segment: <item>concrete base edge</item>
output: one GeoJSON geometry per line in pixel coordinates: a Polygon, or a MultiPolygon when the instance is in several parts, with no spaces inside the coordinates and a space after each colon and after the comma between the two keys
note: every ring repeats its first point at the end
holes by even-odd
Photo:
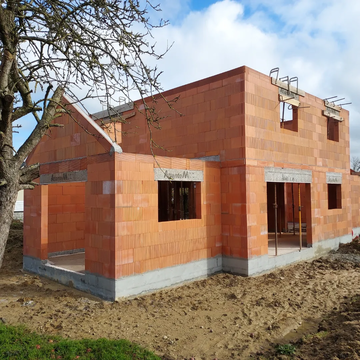
{"type": "MultiPolygon", "coordinates": [[[[152,291],[175,285],[223,271],[246,276],[250,276],[259,274],[297,262],[311,259],[325,254],[334,249],[337,249],[341,243],[348,243],[353,239],[351,234],[344,236],[315,243],[312,248],[303,248],[302,251],[298,251],[278,256],[270,256],[266,255],[250,259],[245,259],[219,255],[213,258],[205,259],[189,263],[147,272],[146,273],[129,276],[116,279],[109,279],[102,276],[86,272],[85,274],[79,273],[53,266],[46,260],[42,260],[26,256],[23,257],[23,266],[24,270],[49,278],[65,285],[72,286],[79,290],[88,292],[103,299],[112,301],[120,297],[130,296],[152,291]]],[[[360,233],[360,227],[355,230],[360,233]]]]}
{"type": "Polygon", "coordinates": [[[300,251],[296,251],[286,254],[275,256],[264,255],[250,259],[243,259],[223,255],[223,271],[247,276],[257,275],[271,270],[298,262],[312,259],[326,254],[330,251],[338,248],[340,244],[351,242],[352,238],[351,234],[339,237],[314,243],[312,247],[308,248],[304,248],[300,251]]]}
{"type": "Polygon", "coordinates": [[[183,282],[210,275],[222,271],[222,258],[221,255],[213,258],[205,259],[189,263],[148,272],[141,274],[114,279],[109,279],[102,276],[86,272],[85,274],[79,273],[53,266],[46,260],[42,260],[26,256],[23,257],[23,266],[24,270],[43,276],[56,281],[62,284],[74,287],[79,290],[88,292],[103,299],[112,301],[118,298],[144,293],[174,285],[183,283],[183,282]]]}
{"type": "Polygon", "coordinates": [[[358,228],[354,228],[353,231],[353,238],[357,237],[355,236],[360,236],[360,227],[356,227],[358,228]]]}
{"type": "Polygon", "coordinates": [[[42,260],[28,256],[23,256],[23,269],[32,273],[34,273],[56,281],[64,285],[70,286],[82,291],[87,292],[106,300],[114,300],[114,296],[115,280],[102,277],[89,273],[84,274],[68,270],[51,265],[47,260],[42,260]]]}

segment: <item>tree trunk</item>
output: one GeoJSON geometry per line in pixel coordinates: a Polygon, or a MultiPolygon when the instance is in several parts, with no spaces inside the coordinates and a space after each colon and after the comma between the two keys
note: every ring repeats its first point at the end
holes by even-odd
{"type": "Polygon", "coordinates": [[[17,198],[19,186],[17,181],[15,181],[0,187],[0,240],[0,269],[1,269],[3,261],[6,245],[13,216],[15,205],[17,198]]]}

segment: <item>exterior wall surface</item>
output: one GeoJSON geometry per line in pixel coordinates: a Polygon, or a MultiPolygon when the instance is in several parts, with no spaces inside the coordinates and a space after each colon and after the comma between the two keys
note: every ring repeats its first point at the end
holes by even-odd
{"type": "Polygon", "coordinates": [[[79,182],[77,183],[72,183],[48,185],[48,234],[48,253],[54,253],[84,248],[85,238],[85,182],[79,182]]]}
{"type": "Polygon", "coordinates": [[[220,177],[219,163],[205,163],[205,161],[158,157],[157,161],[163,168],[190,170],[200,170],[204,172],[204,180],[201,184],[201,219],[158,222],[158,194],[157,183],[154,179],[154,157],[147,155],[117,154],[112,162],[97,162],[88,166],[88,175],[86,203],[86,212],[87,226],[86,235],[85,270],[109,278],[118,278],[213,257],[221,253],[220,177]]]}
{"type": "MultiPolygon", "coordinates": [[[[177,88],[164,93],[165,98],[180,97],[175,107],[182,116],[167,109],[165,103],[155,105],[166,117],[161,122],[162,130],[153,133],[153,139],[168,150],[167,156],[194,157],[219,155],[221,160],[222,228],[223,254],[247,258],[268,254],[267,198],[264,171],[265,167],[311,170],[313,180],[311,186],[307,189],[309,201],[309,215],[304,208],[303,218],[310,224],[308,242],[310,246],[315,242],[342,236],[351,233],[352,225],[349,214],[351,213],[350,188],[347,175],[350,171],[349,148],[349,116],[346,110],[340,111],[344,121],[339,124],[339,141],[327,140],[327,118],[321,113],[325,108],[324,101],[306,93],[300,97],[300,105],[297,116],[297,132],[281,127],[280,116],[279,88],[271,83],[271,78],[247,67],[243,67],[177,88]],[[341,185],[342,197],[342,209],[328,209],[328,198],[326,178],[327,171],[342,174],[344,180],[341,185]]],[[[138,114],[127,124],[123,125],[123,129],[132,134],[123,138],[121,145],[126,152],[149,153],[149,135],[142,114],[138,114]],[[136,127],[138,131],[130,131],[136,127]]],[[[307,203],[302,192],[303,204],[307,203]]],[[[160,155],[162,150],[156,150],[160,155]]]]}
{"type": "MultiPolygon", "coordinates": [[[[360,201],[359,203],[360,195],[360,177],[357,175],[348,175],[347,178],[349,178],[350,185],[351,209],[351,218],[352,228],[360,228],[360,201]]],[[[360,235],[360,230],[355,234],[353,235],[360,235]]]]}
{"type": "MultiPolygon", "coordinates": [[[[40,162],[40,187],[25,193],[24,246],[24,267],[67,284],[71,281],[78,288],[108,299],[140,293],[223,270],[246,275],[252,275],[294,262],[314,257],[351,239],[352,232],[360,233],[359,207],[360,177],[350,175],[349,148],[349,113],[342,109],[343,121],[339,123],[339,141],[327,140],[327,118],[323,115],[324,101],[306,93],[299,95],[300,105],[294,120],[282,126],[280,120],[279,88],[266,76],[245,66],[228,72],[165,92],[165,98],[180,97],[175,105],[176,111],[170,110],[161,98],[155,106],[163,117],[160,131],[153,130],[153,140],[167,150],[154,148],[155,157],[151,154],[149,130],[143,115],[129,107],[123,114],[129,123],[116,126],[127,135],[118,137],[121,147],[110,138],[115,133],[105,131],[78,108],[71,106],[72,114],[56,119],[65,128],[55,128],[42,140],[28,159],[29,163],[40,162]],[[302,221],[307,225],[307,249],[282,256],[269,256],[268,212],[273,204],[268,194],[270,182],[283,184],[281,197],[286,205],[281,205],[285,221],[279,225],[284,227],[286,219],[292,217],[290,183],[301,184],[302,221]],[[155,173],[158,168],[201,172],[200,202],[196,204],[202,215],[194,219],[159,222],[158,183],[155,173]],[[50,253],[85,249],[85,271],[76,274],[52,267],[46,261],[50,253]],[[341,188],[341,208],[329,209],[328,183],[331,175],[341,188]]],[[[298,195],[294,191],[294,207],[298,206],[298,195]]]]}

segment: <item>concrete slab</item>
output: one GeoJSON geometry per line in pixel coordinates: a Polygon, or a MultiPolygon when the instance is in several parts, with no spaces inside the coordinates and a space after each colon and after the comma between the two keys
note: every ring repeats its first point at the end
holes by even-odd
{"type": "Polygon", "coordinates": [[[85,252],[82,252],[78,253],[62,255],[61,255],[49,257],[48,262],[48,264],[53,266],[80,273],[84,273],[85,271],[85,252]]]}
{"type": "MultiPolygon", "coordinates": [[[[278,255],[281,255],[301,250],[300,249],[299,234],[282,233],[282,235],[278,234],[278,255]]],[[[275,233],[268,233],[268,256],[275,256],[275,233]]],[[[302,233],[302,248],[307,248],[306,233],[302,233]]]]}

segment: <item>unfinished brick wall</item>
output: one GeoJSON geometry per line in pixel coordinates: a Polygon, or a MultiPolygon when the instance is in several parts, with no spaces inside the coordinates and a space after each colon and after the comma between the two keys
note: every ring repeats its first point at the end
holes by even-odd
{"type": "Polygon", "coordinates": [[[204,170],[204,180],[201,184],[201,219],[158,222],[158,194],[157,181],[154,181],[154,159],[151,155],[115,154],[115,159],[106,159],[105,155],[88,165],[88,175],[86,205],[86,216],[87,220],[85,263],[86,270],[110,278],[117,278],[186,263],[215,256],[221,253],[220,175],[219,164],[193,160],[157,157],[157,161],[164,168],[204,170]]]}
{"type": "MultiPolygon", "coordinates": [[[[48,258],[48,253],[78,249],[84,248],[85,214],[85,182],[70,183],[42,185],[33,190],[25,192],[24,225],[24,255],[44,259],[48,258]]],[[[50,128],[47,135],[43,137],[41,141],[27,159],[27,164],[41,163],[40,174],[59,174],[77,171],[86,170],[88,165],[89,157],[95,154],[109,153],[113,144],[98,134],[97,127],[86,119],[79,109],[69,106],[72,115],[65,114],[55,120],[56,123],[64,125],[64,127],[50,128]]]]}
{"type": "Polygon", "coordinates": [[[48,246],[48,252],[50,253],[84,248],[85,240],[85,182],[77,182],[79,183],[55,184],[48,186],[48,217],[49,221],[48,230],[49,235],[48,246]]]}
{"type": "MultiPolygon", "coordinates": [[[[161,122],[162,130],[153,132],[154,140],[169,151],[155,150],[156,157],[150,156],[149,133],[143,114],[127,112],[129,123],[120,127],[127,133],[120,139],[124,154],[103,131],[78,109],[73,108],[78,125],[67,114],[56,120],[66,127],[52,129],[29,158],[29,163],[41,162],[42,186],[25,195],[24,254],[35,258],[46,259],[49,253],[85,248],[85,274],[99,275],[108,279],[116,279],[223,255],[242,259],[224,259],[235,266],[234,271],[249,274],[252,270],[243,259],[251,259],[268,254],[268,233],[272,219],[268,216],[273,200],[268,196],[273,179],[265,176],[274,169],[281,175],[281,170],[296,170],[298,174],[310,169],[310,180],[304,180],[301,185],[302,221],[307,223],[307,244],[311,245],[318,241],[338,238],[351,233],[352,227],[360,223],[357,218],[359,206],[348,194],[360,192],[358,180],[349,176],[349,128],[348,113],[342,110],[344,121],[339,124],[339,141],[328,140],[326,117],[322,116],[323,101],[308,94],[301,98],[301,108],[297,110],[296,120],[282,127],[280,122],[279,95],[278,87],[271,84],[270,78],[246,67],[242,67],[165,93],[168,98],[181,95],[176,107],[179,113],[169,110],[161,99],[157,105],[160,115],[169,116],[161,122]],[[198,217],[193,219],[170,221],[159,221],[158,184],[154,176],[154,168],[203,171],[204,179],[195,190],[202,200],[196,203],[198,217]],[[341,188],[341,208],[330,207],[328,181],[338,181],[337,175],[342,175],[341,188]],[[76,171],[83,175],[78,183],[67,183],[76,171]],[[208,162],[194,158],[217,156],[208,162]],[[327,173],[335,173],[335,180],[327,180],[327,173]]],[[[295,178],[280,179],[282,220],[279,226],[283,228],[289,215],[290,185],[285,180],[293,182],[295,178]]],[[[298,206],[297,183],[294,187],[294,206],[298,206]]],[[[250,262],[260,264],[269,258],[265,257],[250,262]]],[[[220,270],[220,262],[212,261],[219,264],[211,269],[220,270]]],[[[91,281],[102,279],[94,276],[91,281]]]]}
{"type": "MultiPolygon", "coordinates": [[[[164,96],[169,99],[179,95],[179,99],[174,106],[178,112],[170,110],[161,99],[158,104],[159,114],[165,118],[161,120],[161,130],[153,132],[153,139],[170,152],[164,152],[155,148],[155,153],[165,156],[191,158],[216,155],[222,154],[222,160],[240,159],[245,157],[244,146],[244,119],[245,111],[244,102],[245,94],[244,81],[246,68],[242,67],[210,78],[193,83],[165,92],[164,96]]],[[[129,123],[123,125],[123,129],[127,133],[122,138],[121,144],[126,152],[150,154],[148,129],[142,116],[138,113],[136,116],[128,119],[129,123]]]]}
{"type": "MultiPolygon", "coordinates": [[[[122,234],[126,228],[126,232],[119,242],[119,247],[129,244],[133,245],[133,254],[131,249],[129,256],[134,260],[124,269],[135,274],[213,257],[221,253],[221,220],[220,197],[220,172],[218,163],[205,163],[200,161],[172,158],[157,158],[160,165],[164,168],[199,170],[204,171],[204,180],[201,184],[201,219],[158,222],[158,208],[157,200],[158,194],[157,183],[153,179],[153,159],[136,155],[137,161],[132,163],[133,175],[142,177],[133,192],[127,195],[135,198],[129,202],[133,204],[133,209],[137,206],[144,206],[142,213],[135,217],[129,218],[119,224],[122,234]],[[136,203],[136,191],[144,192],[146,199],[139,199],[146,202],[136,203]],[[148,201],[149,205],[145,206],[148,201]]],[[[134,213],[131,209],[125,207],[122,209],[123,216],[134,213]]],[[[117,155],[122,167],[126,164],[124,155],[117,155]]],[[[120,275],[128,275],[123,273],[120,275]]]]}
{"type": "MultiPolygon", "coordinates": [[[[324,101],[306,93],[305,98],[301,97],[301,106],[298,110],[298,132],[280,128],[280,113],[278,97],[278,88],[269,82],[269,77],[249,69],[245,84],[246,94],[246,125],[245,129],[246,145],[246,163],[260,169],[266,166],[285,167],[311,170],[313,175],[313,182],[311,186],[312,218],[312,242],[323,240],[345,235],[351,233],[351,222],[348,218],[348,214],[351,210],[346,200],[350,189],[346,181],[341,185],[343,197],[342,209],[328,209],[328,193],[326,181],[326,172],[339,171],[345,175],[349,168],[349,127],[348,112],[343,109],[342,114],[344,120],[340,125],[340,135],[339,142],[327,140],[327,119],[321,114],[324,107],[324,101]]],[[[264,192],[256,191],[257,199],[261,204],[264,200],[264,192]]],[[[260,213],[253,222],[261,223],[262,218],[260,213]]],[[[263,178],[262,173],[259,178],[260,183],[263,178]]],[[[265,245],[265,239],[261,242],[265,245]]]]}
{"type": "Polygon", "coordinates": [[[348,175],[349,180],[350,184],[351,198],[350,196],[351,206],[351,219],[353,228],[360,227],[360,200],[359,202],[360,196],[360,177],[357,175],[348,175]]]}
{"type": "MultiPolygon", "coordinates": [[[[237,69],[165,92],[165,97],[181,96],[175,106],[182,116],[166,108],[161,100],[157,107],[166,118],[161,121],[162,130],[154,132],[153,136],[155,140],[169,150],[168,156],[193,157],[220,155],[222,170],[222,200],[224,253],[244,257],[261,255],[267,253],[266,185],[264,179],[264,167],[271,167],[309,170],[313,171],[313,182],[310,188],[303,188],[303,203],[312,208],[311,215],[303,205],[303,218],[309,225],[309,239],[313,242],[351,233],[351,221],[347,215],[351,209],[346,195],[344,196],[342,209],[328,209],[328,199],[325,172],[342,172],[344,177],[349,168],[349,122],[347,110],[340,111],[344,121],[338,124],[339,130],[339,141],[328,140],[327,118],[321,114],[325,108],[323,100],[306,93],[304,97],[300,97],[301,104],[295,115],[296,126],[282,128],[280,121],[280,107],[278,86],[272,85],[269,77],[244,66],[237,69]],[[246,200],[243,194],[239,202],[234,202],[228,194],[229,185],[232,181],[230,171],[238,173],[238,188],[246,189],[246,200]],[[246,203],[246,215],[236,211],[246,203]],[[247,170],[239,170],[237,166],[244,166],[247,170]]],[[[122,126],[125,131],[137,130],[122,138],[122,145],[125,151],[137,153],[149,153],[149,135],[143,117],[139,114],[130,119],[130,123],[122,126]]],[[[341,186],[343,194],[349,194],[349,183],[345,181],[341,186]]]]}
{"type": "Polygon", "coordinates": [[[38,186],[33,190],[24,190],[24,237],[23,254],[40,259],[47,259],[48,255],[48,186],[38,186]]]}
{"type": "MultiPolygon", "coordinates": [[[[298,110],[298,132],[280,128],[280,113],[277,86],[272,85],[268,76],[247,68],[247,75],[245,84],[246,96],[245,102],[246,116],[246,126],[245,130],[246,140],[246,158],[280,164],[299,165],[304,167],[317,166],[322,167],[327,172],[329,168],[349,170],[349,126],[348,111],[342,110],[341,115],[345,119],[340,125],[340,137],[339,142],[327,140],[327,118],[321,114],[325,108],[323,100],[309,94],[305,93],[305,97],[300,97],[301,104],[298,110]]],[[[261,166],[268,166],[264,162],[261,166]]]]}
{"type": "Polygon", "coordinates": [[[221,210],[223,253],[224,255],[241,257],[248,258],[247,225],[246,187],[245,174],[246,169],[244,165],[239,162],[237,167],[233,161],[232,164],[231,162],[232,167],[223,167],[221,170],[221,210]]]}
{"type": "Polygon", "coordinates": [[[116,240],[116,223],[115,200],[114,192],[119,190],[115,186],[115,164],[114,155],[105,154],[96,156],[90,158],[88,164],[88,180],[86,183],[85,216],[86,220],[85,227],[85,270],[93,273],[102,275],[109,278],[115,278],[115,264],[114,264],[116,240]]]}
{"type": "MultiPolygon", "coordinates": [[[[71,160],[70,167],[67,171],[77,170],[79,168],[84,168],[84,163],[80,166],[79,162],[84,162],[84,157],[100,154],[108,151],[111,147],[108,141],[98,134],[95,126],[84,120],[84,114],[80,113],[78,108],[68,105],[68,108],[72,115],[64,114],[60,117],[55,119],[54,122],[64,126],[62,127],[50,128],[47,134],[49,136],[44,136],[34,150],[26,160],[30,163],[34,163],[38,162],[42,164],[43,169],[43,173],[53,173],[57,165],[54,162],[65,160],[71,160]]],[[[65,170],[61,167],[57,169],[62,172],[65,170]]]]}

